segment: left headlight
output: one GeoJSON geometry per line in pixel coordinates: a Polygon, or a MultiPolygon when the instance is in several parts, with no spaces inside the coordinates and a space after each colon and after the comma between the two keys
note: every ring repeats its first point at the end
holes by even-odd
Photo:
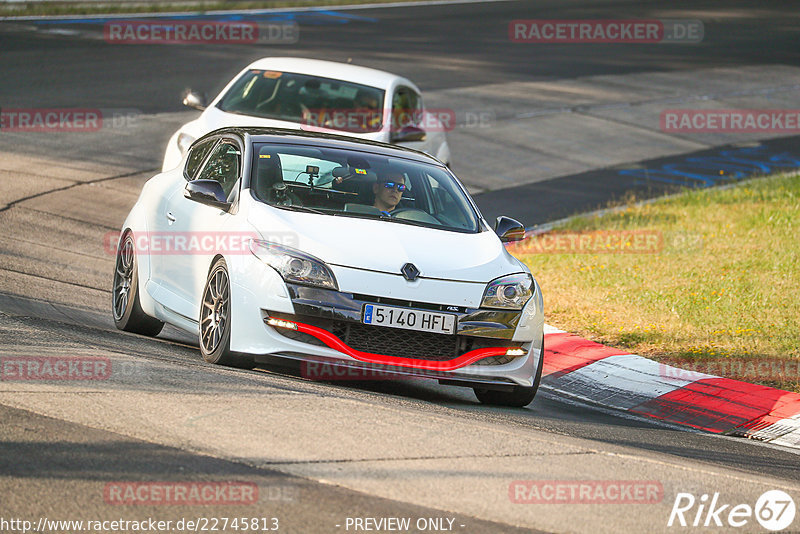
{"type": "Polygon", "coordinates": [[[260,240],[251,240],[250,247],[251,252],[258,258],[275,269],[285,281],[338,290],[338,286],[331,270],[324,262],[300,251],[284,246],[260,240]]]}
{"type": "Polygon", "coordinates": [[[183,155],[187,152],[191,145],[196,139],[196,138],[186,133],[179,133],[177,140],[177,145],[180,151],[181,155],[183,155]]]}
{"type": "Polygon", "coordinates": [[[481,307],[520,310],[526,304],[533,294],[534,287],[532,277],[528,274],[524,273],[502,276],[490,282],[487,286],[482,300],[481,307]]]}

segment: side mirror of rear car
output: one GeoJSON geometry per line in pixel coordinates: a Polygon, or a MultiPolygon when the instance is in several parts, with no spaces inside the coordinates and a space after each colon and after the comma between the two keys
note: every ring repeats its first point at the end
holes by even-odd
{"type": "Polygon", "coordinates": [[[207,106],[206,99],[205,95],[194,91],[189,89],[184,93],[182,101],[183,105],[192,108],[197,109],[201,111],[205,110],[207,106]]]}
{"type": "Polygon", "coordinates": [[[406,126],[400,130],[392,133],[390,137],[390,143],[397,143],[418,141],[422,141],[426,138],[426,133],[423,129],[413,126],[406,126]]]}
{"type": "Polygon", "coordinates": [[[342,178],[350,176],[350,172],[349,171],[346,167],[340,167],[342,166],[332,169],[332,176],[335,178],[342,178]]]}
{"type": "Polygon", "coordinates": [[[501,216],[496,219],[495,227],[495,231],[502,243],[519,241],[525,238],[525,229],[522,224],[514,219],[505,216],[501,216]]]}
{"type": "Polygon", "coordinates": [[[204,204],[226,210],[231,206],[219,181],[214,180],[203,179],[191,181],[187,183],[184,191],[184,196],[189,199],[204,204]]]}

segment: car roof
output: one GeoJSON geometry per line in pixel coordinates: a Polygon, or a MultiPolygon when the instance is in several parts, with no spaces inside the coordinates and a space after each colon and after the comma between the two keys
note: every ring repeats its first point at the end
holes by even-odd
{"type": "Polygon", "coordinates": [[[364,139],[326,133],[289,129],[258,127],[226,127],[207,133],[200,139],[227,134],[235,134],[243,138],[248,134],[253,142],[301,144],[324,148],[333,148],[349,150],[358,150],[391,157],[399,157],[419,162],[443,166],[441,162],[426,153],[405,147],[364,139]]]}
{"type": "Polygon", "coordinates": [[[350,81],[386,90],[395,82],[399,81],[419,91],[417,87],[409,80],[395,74],[375,69],[343,63],[312,59],[289,57],[267,57],[255,61],[246,68],[253,69],[273,70],[350,81]]]}

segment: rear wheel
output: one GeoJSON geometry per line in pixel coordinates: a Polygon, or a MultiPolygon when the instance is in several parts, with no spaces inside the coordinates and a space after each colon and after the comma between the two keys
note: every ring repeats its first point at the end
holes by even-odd
{"type": "Polygon", "coordinates": [[[199,321],[199,335],[200,349],[205,361],[216,364],[251,369],[255,364],[251,357],[230,351],[231,316],[230,281],[225,260],[221,258],[214,263],[204,288],[199,321]]]}
{"type": "Polygon", "coordinates": [[[139,300],[138,275],[134,238],[131,232],[126,232],[117,251],[112,296],[112,308],[115,324],[119,330],[150,336],[155,336],[162,330],[164,323],[145,314],[142,309],[139,300]]]}
{"type": "Polygon", "coordinates": [[[533,386],[527,387],[515,385],[512,391],[503,391],[491,390],[480,388],[473,388],[477,398],[482,404],[515,407],[524,407],[531,403],[535,397],[541,380],[543,366],[544,352],[544,337],[542,337],[542,351],[534,378],[533,386]]]}

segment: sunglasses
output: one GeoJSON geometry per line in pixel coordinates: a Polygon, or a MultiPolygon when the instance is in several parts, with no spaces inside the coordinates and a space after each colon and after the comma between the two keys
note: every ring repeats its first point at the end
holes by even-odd
{"type": "Polygon", "coordinates": [[[392,182],[386,182],[383,184],[385,188],[390,189],[395,188],[398,192],[402,192],[406,190],[406,185],[404,184],[392,182]]]}

